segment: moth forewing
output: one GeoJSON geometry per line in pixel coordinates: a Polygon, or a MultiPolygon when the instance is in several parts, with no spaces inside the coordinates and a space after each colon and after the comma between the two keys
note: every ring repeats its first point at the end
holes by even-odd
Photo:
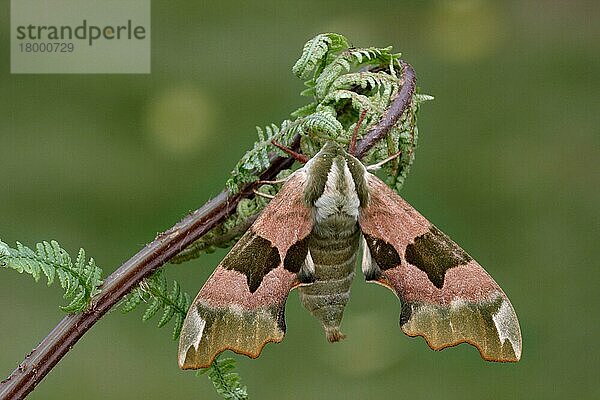
{"type": "Polygon", "coordinates": [[[277,195],[223,260],[202,288],[189,309],[182,329],[179,345],[179,366],[184,369],[207,368],[218,354],[227,349],[256,358],[267,342],[281,342],[285,333],[284,307],[289,291],[298,284],[297,275],[307,253],[299,245],[312,231],[311,209],[303,202],[302,194],[306,178],[304,171],[297,171],[288,180],[277,195]]]}
{"type": "Polygon", "coordinates": [[[521,355],[522,341],[518,319],[508,298],[497,284],[476,261],[375,176],[368,173],[367,179],[370,196],[369,204],[361,210],[359,222],[365,241],[363,268],[366,279],[380,283],[394,291],[402,302],[400,321],[401,328],[408,336],[423,336],[431,348],[437,350],[463,343],[475,345],[484,359],[491,361],[518,361],[521,355]]]}

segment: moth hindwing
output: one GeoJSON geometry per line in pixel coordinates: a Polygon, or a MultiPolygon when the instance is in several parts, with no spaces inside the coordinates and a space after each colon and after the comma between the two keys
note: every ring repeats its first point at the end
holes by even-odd
{"type": "Polygon", "coordinates": [[[227,349],[256,358],[267,342],[281,342],[285,333],[285,303],[290,290],[297,286],[302,304],[320,321],[329,342],[345,338],[340,328],[344,310],[350,294],[359,246],[363,247],[362,270],[367,280],[379,283],[394,291],[402,303],[400,321],[401,330],[410,336],[423,336],[431,348],[436,350],[466,342],[476,346],[484,359],[494,361],[517,361],[521,354],[521,334],[516,314],[506,295],[488,274],[464,251],[375,176],[369,173],[361,162],[334,143],[328,143],[323,149],[290,177],[281,190],[219,265],[200,291],[188,312],[181,334],[179,349],[179,366],[184,369],[207,368],[216,355],[227,349]]]}

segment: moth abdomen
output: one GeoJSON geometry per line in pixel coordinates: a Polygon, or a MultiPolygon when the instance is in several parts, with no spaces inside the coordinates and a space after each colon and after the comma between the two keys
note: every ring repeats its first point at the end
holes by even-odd
{"type": "Polygon", "coordinates": [[[353,280],[360,234],[354,224],[354,230],[340,235],[325,237],[315,232],[311,234],[309,242],[309,252],[314,270],[314,282],[308,285],[299,287],[300,298],[304,307],[322,323],[328,340],[333,342],[342,339],[344,336],[339,330],[344,310],[349,298],[351,284],[353,280]]]}
{"type": "Polygon", "coordinates": [[[348,291],[355,276],[354,272],[339,278],[320,280],[315,279],[311,284],[306,286],[303,290],[304,295],[313,295],[318,296],[330,294],[334,294],[343,293],[348,291]]]}

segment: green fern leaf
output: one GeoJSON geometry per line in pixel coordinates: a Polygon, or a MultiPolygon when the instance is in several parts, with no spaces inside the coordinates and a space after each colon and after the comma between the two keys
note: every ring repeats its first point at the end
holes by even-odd
{"type": "Polygon", "coordinates": [[[334,62],[326,66],[316,80],[315,93],[316,98],[320,100],[325,97],[330,86],[333,82],[335,80],[345,72],[350,72],[352,65],[347,59],[346,55],[339,55],[334,61],[334,62]]]}
{"type": "MultiPolygon", "coordinates": [[[[62,310],[67,313],[73,313],[81,311],[81,304],[86,304],[85,295],[86,297],[86,292],[83,290],[74,290],[72,299],[70,303],[66,306],[61,306],[62,310]]],[[[67,297],[65,292],[65,298],[70,298],[67,297]]]]}
{"type": "Polygon", "coordinates": [[[175,318],[175,322],[172,336],[175,341],[179,337],[184,321],[185,317],[185,313],[181,313],[180,310],[188,310],[191,304],[191,299],[189,295],[185,292],[181,292],[179,298],[178,303],[178,307],[176,310],[175,318]]]}
{"type": "Polygon", "coordinates": [[[187,311],[191,303],[189,295],[181,290],[180,284],[174,280],[172,290],[168,291],[168,283],[161,269],[151,276],[146,278],[127,295],[121,302],[121,311],[124,313],[132,312],[142,301],[149,303],[148,307],[142,315],[142,320],[146,321],[152,318],[161,310],[163,311],[162,315],[158,323],[158,327],[163,327],[175,318],[175,324],[173,332],[173,339],[176,340],[179,336],[187,311]]]}
{"type": "Polygon", "coordinates": [[[416,93],[413,98],[415,102],[415,103],[419,104],[423,102],[430,101],[434,100],[435,98],[433,96],[425,94],[416,93]]]}
{"type": "Polygon", "coordinates": [[[142,297],[140,295],[138,291],[135,290],[131,292],[123,299],[122,303],[121,310],[123,313],[127,313],[131,311],[137,307],[142,301],[142,297]]]}
{"type": "Polygon", "coordinates": [[[70,313],[80,312],[86,309],[92,299],[99,291],[99,287],[102,283],[101,276],[103,271],[91,260],[86,264],[84,249],[80,249],[77,261],[73,263],[68,253],[55,241],[44,241],[36,244],[35,251],[17,241],[16,248],[11,248],[5,243],[0,240],[0,266],[13,269],[20,273],[24,272],[31,275],[37,282],[43,273],[47,279],[47,285],[54,284],[56,276],[61,286],[65,291],[64,298],[69,300],[69,304],[60,308],[64,311],[70,313]]]}
{"type": "Polygon", "coordinates": [[[327,34],[319,34],[305,44],[301,56],[292,68],[292,72],[301,79],[307,79],[317,71],[318,66],[326,57],[328,52],[338,52],[349,47],[345,37],[341,35],[333,33],[327,34]]]}
{"type": "Polygon", "coordinates": [[[214,386],[217,393],[225,399],[230,400],[248,400],[247,388],[241,385],[240,375],[235,372],[235,360],[231,358],[222,358],[216,357],[210,367],[200,371],[199,374],[207,374],[214,386]]]}
{"type": "Polygon", "coordinates": [[[160,310],[163,305],[160,298],[156,297],[153,297],[151,301],[151,305],[147,308],[142,317],[142,321],[146,321],[150,319],[160,310]]]}
{"type": "Polygon", "coordinates": [[[317,103],[313,102],[298,109],[291,113],[291,117],[297,118],[307,116],[313,113],[316,109],[317,103]]]}
{"type": "Polygon", "coordinates": [[[292,126],[288,121],[284,121],[280,127],[273,124],[264,129],[256,127],[259,140],[255,143],[253,148],[244,155],[233,170],[230,178],[226,183],[227,188],[233,193],[237,192],[242,185],[257,180],[259,174],[269,166],[269,152],[280,152],[276,147],[272,145],[271,141],[274,140],[284,145],[289,145],[293,135],[292,126]]]}
{"type": "Polygon", "coordinates": [[[162,316],[158,323],[158,328],[162,327],[168,323],[173,317],[175,313],[175,308],[171,306],[167,305],[166,305],[162,316]]]}

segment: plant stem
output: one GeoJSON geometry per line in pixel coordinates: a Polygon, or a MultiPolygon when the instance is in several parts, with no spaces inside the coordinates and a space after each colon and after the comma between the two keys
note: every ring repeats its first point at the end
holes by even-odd
{"type": "MultiPolygon", "coordinates": [[[[235,211],[237,205],[241,199],[253,197],[257,182],[244,186],[241,191],[233,195],[226,190],[186,217],[170,229],[158,235],[155,239],[122,265],[105,280],[100,292],[93,300],[89,309],[82,313],[67,315],[57,325],[42,341],[37,347],[32,350],[7,379],[0,383],[0,399],[5,400],[24,399],[46,375],[93,325],[139,282],[204,234],[216,226],[235,211]]],[[[357,145],[357,155],[362,158],[379,140],[385,136],[398,120],[411,102],[415,87],[415,74],[409,64],[401,62],[404,70],[404,83],[398,95],[377,125],[357,145]]],[[[260,176],[260,180],[272,180],[282,170],[290,167],[295,160],[278,156],[271,159],[270,167],[260,176]]],[[[298,149],[300,140],[298,135],[292,144],[291,149],[298,149]]]]}
{"type": "Polygon", "coordinates": [[[391,129],[398,121],[411,102],[416,88],[416,75],[411,65],[401,60],[400,64],[403,70],[403,83],[400,91],[377,125],[371,129],[359,143],[356,147],[356,155],[359,159],[365,156],[368,151],[380,140],[386,136],[391,129]]]}

